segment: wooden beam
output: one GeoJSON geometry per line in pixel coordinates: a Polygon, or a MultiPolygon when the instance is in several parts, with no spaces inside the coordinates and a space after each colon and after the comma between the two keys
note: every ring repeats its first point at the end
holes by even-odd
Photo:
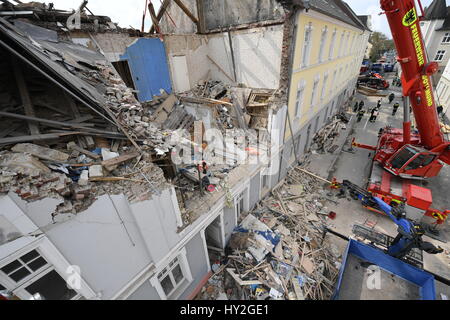
{"type": "Polygon", "coordinates": [[[182,10],[192,21],[194,23],[197,25],[198,25],[198,20],[191,12],[183,3],[181,0],[174,0],[175,2],[182,10]]]}
{"type": "Polygon", "coordinates": [[[60,138],[66,136],[77,135],[81,133],[79,132],[68,132],[64,133],[57,133],[43,134],[35,135],[23,136],[4,138],[0,139],[0,145],[5,145],[21,143],[25,142],[38,141],[51,140],[60,138]]]}
{"type": "Polygon", "coordinates": [[[96,129],[89,128],[79,124],[70,122],[63,122],[39,118],[17,114],[5,112],[0,112],[0,116],[8,117],[9,118],[14,118],[29,121],[41,123],[61,129],[62,128],[73,128],[86,131],[92,134],[94,133],[98,133],[102,134],[122,136],[120,133],[109,132],[96,129]]]}
{"type": "MultiPolygon", "coordinates": [[[[35,117],[35,113],[29,92],[27,86],[26,82],[24,78],[22,69],[17,59],[13,58],[12,57],[12,61],[16,82],[19,89],[22,104],[24,108],[25,112],[27,116],[35,117]]],[[[40,134],[39,128],[37,124],[27,120],[31,135],[36,135],[40,134]]]]}
{"type": "Polygon", "coordinates": [[[155,10],[153,5],[151,1],[148,6],[148,7],[152,21],[156,31],[159,33],[160,33],[159,20],[157,18],[155,10]]]}
{"type": "MultiPolygon", "coordinates": [[[[161,20],[166,10],[170,3],[170,0],[164,0],[164,1],[161,6],[160,10],[156,18],[158,22],[161,20]]],[[[150,33],[154,33],[155,31],[155,26],[153,25],[150,30],[150,33]]]]}
{"type": "Polygon", "coordinates": [[[198,33],[202,34],[206,33],[205,19],[204,16],[204,4],[203,0],[196,0],[197,6],[197,14],[198,20],[197,29],[198,33]]]}

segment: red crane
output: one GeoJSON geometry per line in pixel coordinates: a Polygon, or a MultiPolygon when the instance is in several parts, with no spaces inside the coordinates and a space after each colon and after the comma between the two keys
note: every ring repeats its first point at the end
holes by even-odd
{"type": "Polygon", "coordinates": [[[450,210],[441,211],[432,208],[432,195],[430,190],[414,184],[412,179],[424,179],[433,177],[438,175],[444,164],[450,164],[450,142],[445,140],[440,128],[436,105],[430,76],[437,72],[438,66],[436,62],[429,62],[420,27],[420,21],[424,15],[422,3],[418,0],[422,17],[418,17],[415,0],[380,0],[381,7],[386,15],[396,47],[398,55],[397,59],[402,69],[402,81],[405,117],[402,129],[388,127],[383,129],[380,134],[377,146],[372,146],[360,144],[353,141],[353,146],[375,151],[374,162],[379,163],[384,170],[373,164],[368,186],[368,190],[375,195],[379,195],[386,202],[392,205],[399,203],[405,203],[414,212],[424,212],[424,215],[435,220],[435,225],[442,225],[450,214],[450,210]],[[411,133],[410,104],[417,124],[417,133],[411,133]]]}
{"type": "MultiPolygon", "coordinates": [[[[354,143],[354,146],[376,151],[374,160],[378,162],[388,171],[396,176],[412,179],[423,179],[436,176],[443,167],[443,163],[450,164],[450,142],[446,141],[440,127],[430,76],[437,72],[439,65],[435,62],[429,62],[427,57],[420,26],[421,19],[418,15],[414,0],[380,0],[381,7],[386,15],[396,47],[398,55],[397,59],[402,69],[402,80],[405,114],[403,129],[385,128],[381,134],[377,147],[354,143]],[[411,105],[417,125],[418,133],[411,133],[411,127],[409,105],[411,105]]],[[[419,0],[420,7],[423,17],[423,8],[419,0]]]]}

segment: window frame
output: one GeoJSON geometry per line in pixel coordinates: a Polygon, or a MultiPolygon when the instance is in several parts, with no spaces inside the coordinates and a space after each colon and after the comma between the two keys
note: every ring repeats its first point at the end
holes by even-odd
{"type": "Polygon", "coordinates": [[[184,246],[182,249],[168,257],[158,265],[156,266],[156,270],[154,275],[149,279],[150,283],[156,290],[162,301],[163,300],[178,299],[181,294],[183,294],[185,289],[192,283],[193,279],[189,264],[186,255],[186,249],[184,246]],[[158,280],[158,276],[174,259],[178,259],[180,267],[183,273],[184,279],[176,289],[171,291],[170,296],[166,295],[159,279],[158,280]],[[180,289],[185,288],[182,290],[180,289]]]}
{"type": "Polygon", "coordinates": [[[309,23],[305,25],[304,36],[304,40],[302,53],[301,68],[305,68],[309,66],[310,62],[310,55],[312,46],[313,36],[312,38],[313,29],[312,22],[309,22],[309,23]]]}
{"type": "Polygon", "coordinates": [[[324,75],[322,87],[320,99],[321,103],[322,102],[324,101],[327,93],[326,87],[328,83],[329,78],[329,74],[327,71],[324,75]]]}
{"type": "Polygon", "coordinates": [[[330,44],[329,51],[329,57],[328,57],[330,61],[332,60],[334,56],[334,52],[336,41],[337,33],[337,29],[335,28],[333,32],[330,44]]]}
{"type": "Polygon", "coordinates": [[[298,82],[297,88],[295,104],[294,117],[295,118],[297,119],[301,117],[301,114],[302,108],[304,104],[304,98],[306,85],[306,81],[302,79],[298,82]]]}
{"type": "Polygon", "coordinates": [[[444,35],[444,36],[441,43],[450,43],[450,32],[446,32],[444,35]]]}
{"type": "MultiPolygon", "coordinates": [[[[13,256],[3,262],[0,268],[0,279],[2,280],[2,285],[15,296],[23,300],[29,300],[33,299],[33,295],[27,291],[27,288],[34,283],[54,270],[65,282],[65,279],[61,276],[52,263],[43,253],[39,246],[35,246],[33,247],[25,247],[20,250],[13,256]],[[42,266],[22,279],[16,281],[9,277],[10,276],[1,269],[13,262],[20,260],[24,256],[32,252],[33,251],[39,252],[37,257],[29,261],[30,263],[42,257],[46,262],[46,264],[42,266]]],[[[76,290],[72,289],[76,294],[69,300],[78,300],[83,296],[76,290]]],[[[24,267],[22,266],[10,273],[11,274],[24,267]]]]}
{"type": "Polygon", "coordinates": [[[314,107],[315,103],[316,105],[317,99],[318,90],[320,79],[320,75],[316,75],[314,79],[311,96],[311,107],[315,108],[314,107]]]}
{"type": "Polygon", "coordinates": [[[324,62],[323,55],[324,57],[325,46],[327,38],[328,32],[328,26],[326,26],[322,29],[321,40],[319,49],[319,53],[318,62],[320,63],[324,62]]]}
{"type": "Polygon", "coordinates": [[[437,50],[434,61],[439,61],[437,62],[443,61],[446,53],[446,50],[437,50]]]}

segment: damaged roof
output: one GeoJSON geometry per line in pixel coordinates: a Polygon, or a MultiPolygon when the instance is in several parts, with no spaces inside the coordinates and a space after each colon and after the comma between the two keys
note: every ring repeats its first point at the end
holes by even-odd
{"type": "Polygon", "coordinates": [[[101,55],[89,49],[67,43],[57,43],[50,41],[33,39],[27,34],[4,19],[0,17],[0,46],[2,47],[40,73],[45,75],[49,80],[55,83],[58,87],[62,87],[73,97],[83,104],[87,106],[106,119],[113,122],[113,117],[102,106],[106,102],[99,90],[91,85],[85,80],[79,77],[82,74],[78,72],[90,67],[95,68],[96,62],[106,62],[106,59],[101,55]]]}

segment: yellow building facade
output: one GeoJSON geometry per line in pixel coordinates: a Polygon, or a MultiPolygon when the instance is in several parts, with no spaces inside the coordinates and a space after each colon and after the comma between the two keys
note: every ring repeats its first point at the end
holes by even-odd
{"type": "Polygon", "coordinates": [[[292,66],[288,102],[288,115],[284,133],[285,141],[285,148],[284,157],[290,164],[295,158],[293,144],[299,156],[308,150],[315,133],[323,127],[339,110],[353,93],[367,46],[370,32],[358,18],[343,10],[337,15],[331,15],[313,8],[308,10],[299,10],[296,19],[296,32],[294,38],[295,44],[291,64],[292,66]],[[291,140],[294,135],[294,144],[291,140]]]}

